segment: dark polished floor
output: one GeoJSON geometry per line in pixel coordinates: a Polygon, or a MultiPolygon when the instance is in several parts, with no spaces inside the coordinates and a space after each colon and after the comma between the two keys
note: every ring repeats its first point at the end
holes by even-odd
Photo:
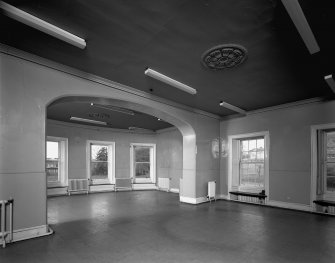
{"type": "Polygon", "coordinates": [[[335,218],[293,211],[225,201],[219,201],[195,206],[179,203],[177,194],[154,191],[139,191],[133,192],[104,193],[87,195],[76,195],[68,197],[49,198],[49,223],[55,231],[54,235],[16,243],[9,245],[4,249],[0,249],[0,263],[15,262],[109,262],[202,262],[272,262],[335,262],[335,218]]]}

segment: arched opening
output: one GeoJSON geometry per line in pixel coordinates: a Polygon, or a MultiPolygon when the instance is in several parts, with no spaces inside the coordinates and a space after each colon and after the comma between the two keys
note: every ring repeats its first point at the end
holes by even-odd
{"type": "MultiPolygon", "coordinates": [[[[195,150],[194,143],[195,135],[191,126],[169,114],[147,106],[120,100],[94,97],[73,96],[59,98],[49,103],[46,112],[47,117],[46,126],[46,160],[47,196],[70,194],[76,192],[92,192],[117,191],[120,182],[124,190],[144,190],[155,189],[179,193],[181,202],[188,190],[184,185],[183,177],[190,178],[190,169],[192,162],[190,152],[195,150]],[[131,186],[127,185],[126,179],[130,179],[131,186]],[[123,118],[119,124],[117,118],[123,118]],[[99,157],[92,157],[95,153],[99,157]],[[135,159],[142,159],[137,163],[135,159]],[[148,160],[145,160],[147,151],[148,160]],[[87,187],[82,184],[86,181],[87,187]]],[[[58,217],[48,210],[48,223],[52,223],[58,217]]]]}
{"type": "MultiPolygon", "coordinates": [[[[50,147],[57,145],[57,159],[47,158],[53,154],[46,151],[46,167],[48,190],[49,195],[65,193],[65,187],[69,187],[69,179],[90,179],[90,156],[86,157],[86,165],[82,165],[85,160],[79,161],[77,165],[69,164],[68,146],[69,134],[65,131],[70,129],[71,147],[70,152],[80,154],[76,148],[81,148],[81,152],[85,149],[82,145],[86,143],[86,155],[91,151],[87,143],[96,143],[107,146],[103,149],[108,149],[108,143],[114,144],[109,151],[115,162],[131,162],[130,167],[120,169],[118,164],[110,165],[111,174],[109,180],[103,182],[116,186],[116,179],[131,177],[136,184],[135,170],[133,169],[134,147],[150,148],[150,159],[158,160],[157,167],[152,165],[151,169],[155,169],[155,176],[151,175],[152,181],[147,183],[155,184],[155,187],[160,187],[160,181],[164,184],[163,179],[169,178],[169,188],[178,192],[182,198],[195,188],[195,177],[191,178],[192,167],[195,162],[192,158],[195,154],[195,134],[193,129],[190,125],[167,113],[151,107],[132,102],[105,98],[82,96],[68,96],[55,99],[47,106],[47,116],[53,120],[58,119],[57,123],[47,120],[46,125],[46,140],[50,147]],[[118,130],[132,134],[139,132],[146,137],[142,139],[145,143],[141,143],[141,139],[135,138],[127,142],[131,148],[130,160],[126,160],[129,156],[122,147],[115,148],[115,142],[111,142],[110,137],[103,136],[98,139],[92,135],[92,128],[90,133],[84,140],[79,136],[74,136],[74,129],[63,123],[69,123],[71,118],[80,118],[71,125],[83,124],[87,125],[87,121],[97,122],[88,124],[95,126],[97,131],[104,129],[106,134],[103,120],[113,118],[112,123],[107,124],[109,128],[118,130]],[[132,119],[135,112],[140,115],[143,121],[134,125],[131,121],[125,124],[115,124],[116,118],[123,117],[123,122],[132,119]],[[158,142],[157,154],[153,158],[153,142],[148,139],[150,136],[156,138],[152,141],[158,142]],[[176,143],[165,143],[163,151],[159,148],[168,137],[170,141],[172,136],[176,143]],[[152,123],[143,122],[151,122],[150,117],[160,125],[151,129],[152,123]],[[184,186],[188,179],[193,179],[193,183],[184,186]],[[169,135],[162,134],[168,126],[169,135]],[[116,116],[114,112],[127,111],[116,116]],[[126,158],[120,157],[120,151],[126,158]],[[77,145],[73,145],[73,141],[77,141],[77,145]],[[64,188],[60,192],[58,188],[64,188]],[[113,115],[109,114],[112,109],[113,115]],[[184,181],[184,174],[187,180],[184,181]]],[[[137,182],[145,182],[145,180],[137,179],[137,182]]],[[[103,184],[102,180],[96,180],[99,184],[103,184]]],[[[82,132],[77,130],[77,134],[82,132]]],[[[156,153],[156,143],[154,149],[156,153]]],[[[106,170],[108,166],[106,162],[106,170]]]]}

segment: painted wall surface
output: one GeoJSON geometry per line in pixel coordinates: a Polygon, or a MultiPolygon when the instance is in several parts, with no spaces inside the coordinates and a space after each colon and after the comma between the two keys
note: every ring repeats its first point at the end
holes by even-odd
{"type": "Polygon", "coordinates": [[[213,138],[219,136],[219,123],[217,119],[179,108],[122,89],[122,87],[116,87],[78,77],[61,71],[32,62],[36,59],[26,54],[18,54],[28,59],[21,59],[13,55],[9,49],[1,47],[0,60],[0,177],[0,199],[6,199],[13,197],[15,201],[15,211],[14,228],[17,229],[43,225],[47,223],[46,199],[45,154],[45,141],[46,109],[47,105],[56,99],[66,96],[86,96],[119,100],[128,108],[150,114],[169,122],[178,128],[183,136],[183,194],[191,199],[206,194],[203,182],[206,176],[211,176],[211,172],[206,173],[205,169],[195,164],[211,154],[206,146],[213,138]],[[195,150],[198,139],[200,143],[196,155],[195,150]],[[198,173],[201,179],[197,181],[198,173]]]}
{"type": "Polygon", "coordinates": [[[181,133],[176,129],[172,129],[174,130],[169,129],[169,131],[162,132],[157,134],[157,172],[159,177],[166,178],[171,178],[170,184],[170,188],[179,189],[179,181],[182,176],[183,162],[182,164],[183,148],[183,139],[181,133]]]}
{"type": "MultiPolygon", "coordinates": [[[[310,205],[311,169],[311,126],[320,124],[335,123],[335,101],[331,102],[323,102],[307,104],[298,106],[252,114],[248,116],[224,121],[220,123],[221,137],[227,141],[229,135],[234,135],[265,131],[269,131],[270,135],[269,174],[269,194],[270,200],[310,205]]],[[[227,194],[228,157],[221,159],[221,190],[222,194],[227,194]]]]}
{"type": "Polygon", "coordinates": [[[145,134],[125,132],[118,132],[106,129],[106,128],[91,127],[84,125],[73,125],[60,122],[48,121],[47,124],[47,135],[51,136],[68,138],[68,179],[83,179],[87,178],[86,163],[86,146],[88,140],[106,141],[115,142],[115,177],[120,178],[130,178],[130,143],[148,143],[157,144],[156,134],[145,134]]]}
{"type": "Polygon", "coordinates": [[[216,194],[219,194],[220,190],[219,188],[220,184],[220,160],[219,156],[213,155],[212,146],[212,141],[219,138],[219,134],[220,124],[211,121],[201,116],[197,116],[196,128],[197,132],[197,150],[196,148],[197,156],[197,162],[196,167],[197,171],[196,184],[196,193],[197,197],[203,197],[207,196],[208,192],[208,181],[216,181],[216,194]]]}

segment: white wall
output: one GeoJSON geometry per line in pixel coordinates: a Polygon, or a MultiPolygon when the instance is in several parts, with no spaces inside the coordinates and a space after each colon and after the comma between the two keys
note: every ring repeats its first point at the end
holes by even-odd
{"type": "Polygon", "coordinates": [[[164,131],[157,134],[157,170],[159,177],[166,178],[171,178],[170,184],[170,188],[179,189],[179,181],[182,176],[183,164],[182,160],[183,144],[183,139],[181,134],[178,130],[174,128],[175,129],[168,129],[164,131]]]}

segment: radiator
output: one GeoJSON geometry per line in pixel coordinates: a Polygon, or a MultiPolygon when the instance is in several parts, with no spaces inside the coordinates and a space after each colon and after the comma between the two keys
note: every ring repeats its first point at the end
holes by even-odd
{"type": "Polygon", "coordinates": [[[237,197],[238,202],[239,201],[251,203],[258,203],[262,204],[264,201],[257,197],[247,196],[243,196],[241,195],[237,197]]]}
{"type": "Polygon", "coordinates": [[[114,187],[115,192],[118,190],[132,190],[133,188],[132,186],[133,178],[115,178],[115,189],[114,187]]]}
{"type": "Polygon", "coordinates": [[[208,182],[208,193],[207,198],[210,200],[208,201],[215,200],[216,202],[216,183],[215,181],[212,181],[208,182]]]}
{"type": "Polygon", "coordinates": [[[0,200],[0,239],[3,249],[6,245],[6,241],[11,242],[12,242],[13,238],[13,199],[9,199],[11,200],[0,200]],[[9,226],[7,227],[7,219],[9,219],[9,223],[8,224],[9,226]],[[7,215],[8,211],[9,209],[9,215],[8,213],[7,215]],[[10,236],[9,237],[9,238],[6,237],[10,236]]]}
{"type": "Polygon", "coordinates": [[[161,190],[166,190],[168,192],[170,188],[170,182],[171,178],[158,178],[158,189],[161,190]]]}
{"type": "Polygon", "coordinates": [[[68,193],[70,196],[71,192],[86,192],[88,195],[89,191],[90,181],[89,179],[69,179],[68,184],[68,193]]]}

